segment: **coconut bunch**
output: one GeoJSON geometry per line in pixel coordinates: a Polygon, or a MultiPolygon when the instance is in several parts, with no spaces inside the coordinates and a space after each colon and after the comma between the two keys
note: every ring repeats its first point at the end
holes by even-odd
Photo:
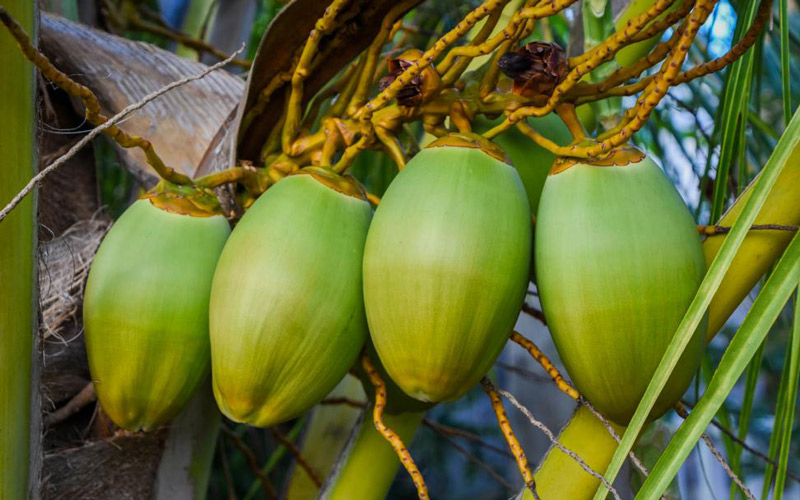
{"type": "MultiPolygon", "coordinates": [[[[234,421],[267,428],[300,416],[323,399],[366,352],[389,385],[389,412],[419,411],[435,403],[458,400],[487,374],[511,334],[528,286],[532,259],[543,307],[556,346],[578,391],[616,423],[626,424],[705,271],[698,235],[683,202],[659,168],[640,152],[627,146],[594,161],[559,157],[548,170],[540,165],[551,158],[519,137],[500,136],[513,153],[515,166],[497,144],[469,131],[443,136],[418,153],[390,184],[374,213],[361,183],[328,167],[306,167],[287,175],[254,201],[232,232],[210,191],[165,183],[130,208],[107,235],[90,273],[84,309],[90,366],[101,404],[117,426],[143,431],[162,425],[176,414],[211,370],[214,395],[222,412],[234,421]],[[530,206],[537,206],[535,250],[530,206]]],[[[514,83],[513,91],[533,99],[546,99],[564,76],[564,51],[555,45],[530,44],[499,59],[499,66],[514,83]]],[[[673,405],[684,391],[701,357],[703,333],[700,328],[654,411],[654,417],[673,405]]],[[[411,80],[402,90],[405,107],[420,106],[439,85],[423,77],[411,80]]],[[[381,86],[388,86],[419,52],[406,52],[391,64],[381,86]]]]}

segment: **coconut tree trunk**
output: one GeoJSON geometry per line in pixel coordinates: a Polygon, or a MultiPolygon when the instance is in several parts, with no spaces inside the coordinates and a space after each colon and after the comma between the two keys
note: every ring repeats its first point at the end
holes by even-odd
{"type": "MultiPolygon", "coordinates": [[[[36,491],[39,442],[38,391],[31,389],[38,384],[35,365],[36,283],[34,260],[36,252],[36,215],[34,197],[29,197],[0,224],[0,313],[0,390],[0,499],[10,500],[37,496],[36,491]]],[[[35,152],[34,71],[17,49],[12,37],[4,29],[0,34],[0,64],[5,74],[0,80],[0,93],[3,97],[5,118],[0,126],[0,202],[6,204],[28,181],[35,172],[35,152]]],[[[25,0],[13,0],[4,6],[30,33],[35,31],[35,3],[25,0]]]]}
{"type": "MultiPolygon", "coordinates": [[[[393,448],[376,429],[372,419],[372,406],[365,409],[335,467],[319,497],[322,500],[371,500],[385,498],[401,464],[393,448]]],[[[414,435],[422,420],[425,412],[414,412],[395,415],[384,415],[384,423],[396,432],[404,443],[410,445],[414,435]]]]}

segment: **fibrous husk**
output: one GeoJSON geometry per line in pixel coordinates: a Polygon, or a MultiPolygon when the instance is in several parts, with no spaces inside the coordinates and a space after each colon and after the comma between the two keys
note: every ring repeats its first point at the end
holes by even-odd
{"type": "Polygon", "coordinates": [[[63,340],[60,335],[64,324],[78,313],[90,264],[99,245],[112,223],[107,216],[99,213],[92,219],[76,223],[61,235],[50,241],[40,242],[39,249],[39,266],[40,308],[42,312],[42,319],[40,325],[40,333],[44,341],[55,335],[59,340],[63,340]]]}
{"type": "Polygon", "coordinates": [[[102,500],[113,498],[117,500],[136,500],[152,498],[156,473],[164,442],[164,433],[153,433],[144,435],[120,435],[112,439],[92,442],[81,447],[45,454],[43,468],[46,472],[42,477],[41,494],[43,498],[63,499],[102,500]]]}

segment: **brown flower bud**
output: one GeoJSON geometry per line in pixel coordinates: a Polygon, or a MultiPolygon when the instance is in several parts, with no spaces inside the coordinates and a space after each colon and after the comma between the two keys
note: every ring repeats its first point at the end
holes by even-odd
{"type": "Polygon", "coordinates": [[[565,51],[556,43],[532,42],[527,44],[517,51],[506,54],[499,59],[498,64],[500,70],[514,82],[513,90],[515,94],[534,99],[538,97],[550,97],[556,87],[566,76],[569,70],[569,64],[565,51]]]}
{"type": "MultiPolygon", "coordinates": [[[[431,67],[427,67],[403,86],[396,96],[397,101],[399,105],[409,107],[419,106],[437,94],[441,89],[441,81],[437,72],[431,67]]],[[[379,88],[382,92],[393,83],[400,75],[414,64],[422,54],[420,50],[413,49],[405,52],[398,57],[387,60],[388,74],[379,80],[379,88]]]]}

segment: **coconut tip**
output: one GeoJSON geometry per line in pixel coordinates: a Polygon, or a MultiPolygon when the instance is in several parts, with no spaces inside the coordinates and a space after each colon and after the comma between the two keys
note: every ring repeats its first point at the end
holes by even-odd
{"type": "Polygon", "coordinates": [[[367,201],[367,195],[365,190],[359,181],[352,176],[347,174],[341,175],[328,167],[318,166],[306,166],[290,175],[309,175],[317,181],[329,188],[345,195],[367,201]]]}
{"type": "Polygon", "coordinates": [[[192,185],[178,185],[162,180],[151,190],[140,198],[149,200],[152,205],[167,212],[198,217],[210,217],[223,214],[218,198],[211,189],[192,185]]]}
{"type": "Polygon", "coordinates": [[[561,173],[578,164],[601,167],[620,166],[626,166],[639,163],[645,158],[646,154],[634,146],[626,145],[621,147],[614,149],[605,155],[594,158],[584,158],[564,156],[556,158],[548,174],[549,175],[555,175],[561,173]]]}
{"type": "Polygon", "coordinates": [[[458,147],[478,149],[492,157],[507,164],[512,165],[508,156],[500,146],[479,134],[459,132],[460,133],[452,133],[439,138],[428,145],[427,148],[448,147],[458,147]]]}

